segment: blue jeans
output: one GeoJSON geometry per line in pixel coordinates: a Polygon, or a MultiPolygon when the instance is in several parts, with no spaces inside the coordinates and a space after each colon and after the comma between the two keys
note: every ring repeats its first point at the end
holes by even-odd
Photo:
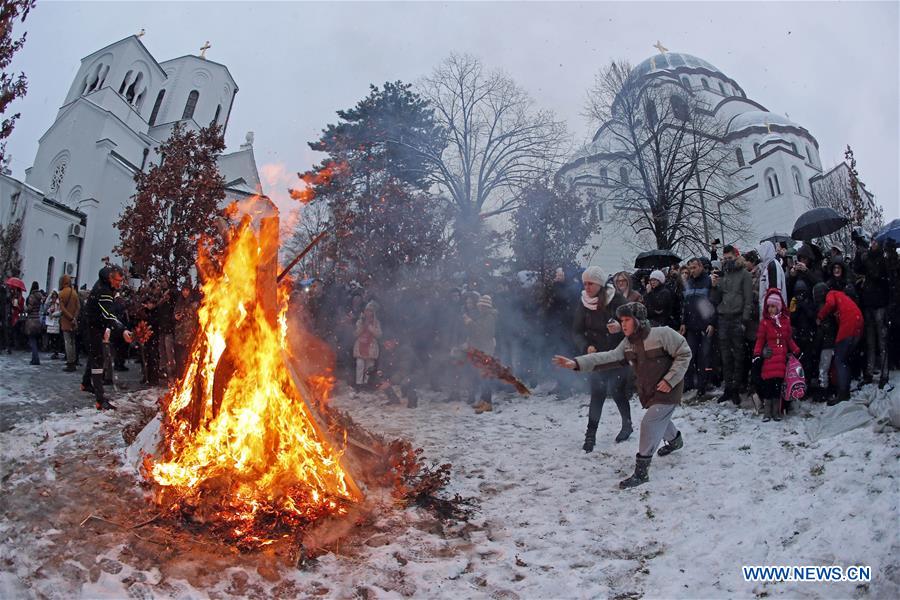
{"type": "Polygon", "coordinates": [[[692,358],[685,379],[685,389],[691,389],[706,390],[708,372],[711,360],[712,342],[712,337],[705,335],[705,330],[700,330],[686,329],[685,336],[692,353],[692,358]]]}
{"type": "Polygon", "coordinates": [[[859,337],[851,337],[840,341],[835,346],[834,353],[834,357],[838,388],[839,395],[849,395],[851,374],[849,361],[850,357],[859,341],[859,337]]]}
{"type": "Polygon", "coordinates": [[[40,364],[39,350],[38,341],[38,336],[34,335],[29,335],[28,338],[29,346],[31,350],[32,354],[31,364],[40,364]]]}

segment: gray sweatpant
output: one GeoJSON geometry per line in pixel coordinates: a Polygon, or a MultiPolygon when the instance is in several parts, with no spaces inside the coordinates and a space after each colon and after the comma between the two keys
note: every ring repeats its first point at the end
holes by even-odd
{"type": "Polygon", "coordinates": [[[640,425],[639,454],[646,457],[653,455],[662,440],[671,441],[676,437],[678,431],[671,421],[676,405],[667,405],[659,404],[651,406],[645,413],[640,425]]]}

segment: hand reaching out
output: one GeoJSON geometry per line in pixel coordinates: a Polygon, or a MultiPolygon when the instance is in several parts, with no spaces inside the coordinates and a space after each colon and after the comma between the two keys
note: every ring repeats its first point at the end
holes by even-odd
{"type": "Polygon", "coordinates": [[[559,367],[568,369],[573,370],[577,367],[577,363],[573,360],[563,356],[559,355],[555,355],[552,360],[553,364],[559,367]]]}

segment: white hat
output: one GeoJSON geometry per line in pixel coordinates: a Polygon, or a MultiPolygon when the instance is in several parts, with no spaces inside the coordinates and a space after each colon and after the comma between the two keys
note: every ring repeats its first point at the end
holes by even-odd
{"type": "Polygon", "coordinates": [[[585,283],[590,282],[602,286],[606,284],[606,275],[600,266],[588,266],[582,274],[582,282],[585,283]]]}
{"type": "Polygon", "coordinates": [[[661,283],[665,283],[665,276],[661,270],[654,270],[650,275],[650,279],[654,279],[660,282],[661,283]]]}

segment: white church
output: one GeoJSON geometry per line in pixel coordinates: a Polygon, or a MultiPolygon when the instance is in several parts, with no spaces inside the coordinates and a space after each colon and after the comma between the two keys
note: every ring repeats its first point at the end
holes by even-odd
{"type": "MultiPolygon", "coordinates": [[[[790,234],[797,217],[813,206],[813,192],[832,178],[847,179],[847,168],[843,162],[827,172],[823,171],[817,140],[806,128],[750,99],[738,83],[705,60],[687,54],[664,51],[640,63],[632,72],[639,85],[658,84],[676,86],[678,95],[685,92],[694,95],[724,127],[724,141],[732,154],[728,185],[732,193],[724,201],[745,200],[750,220],[748,230],[740,240],[732,240],[715,230],[710,231],[710,241],[718,236],[725,243],[737,243],[739,248],[754,248],[761,239],[777,232],[790,234]]],[[[560,169],[558,176],[594,201],[600,231],[589,240],[589,245],[598,247],[590,262],[612,272],[624,269],[632,270],[638,244],[632,233],[610,226],[617,216],[615,203],[604,197],[604,188],[610,189],[609,173],[619,174],[623,166],[617,158],[622,150],[605,125],[600,127],[590,142],[560,169]],[[616,232],[604,236],[604,230],[616,232]]]]}
{"type": "MultiPolygon", "coordinates": [[[[35,280],[46,290],[56,289],[59,277],[66,272],[80,285],[92,286],[105,259],[122,264],[123,260],[112,252],[120,234],[113,224],[135,192],[134,175],[159,161],[156,149],[176,123],[195,130],[215,122],[226,129],[238,88],[227,67],[205,58],[205,45],[199,56],[188,55],[158,63],[135,34],[84,57],[53,123],[39,141],[37,154],[22,182],[6,174],[0,175],[0,224],[5,225],[22,218],[23,230],[19,251],[23,258],[22,278],[28,286],[35,280]]],[[[252,134],[248,132],[246,143],[237,151],[220,156],[218,167],[226,182],[226,204],[262,192],[252,145],[252,134]]]]}

